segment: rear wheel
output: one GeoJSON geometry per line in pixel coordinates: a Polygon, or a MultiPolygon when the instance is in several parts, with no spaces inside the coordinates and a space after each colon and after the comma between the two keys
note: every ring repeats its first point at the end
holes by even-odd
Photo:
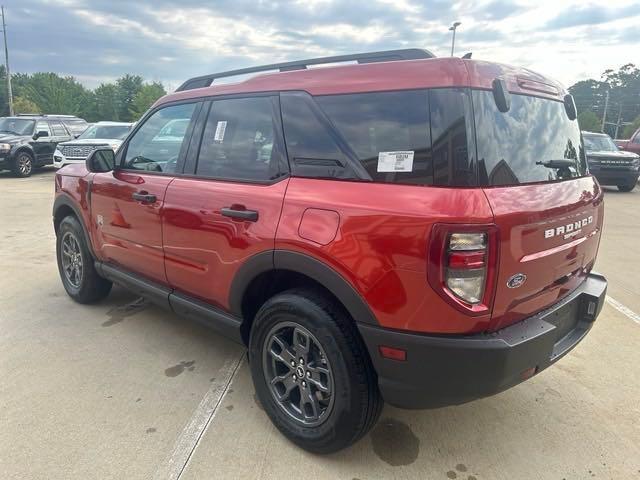
{"type": "Polygon", "coordinates": [[[22,178],[30,176],[33,170],[34,166],[34,162],[33,157],[28,151],[22,151],[18,152],[12,164],[11,170],[14,175],[22,178]]]}
{"type": "Polygon", "coordinates": [[[57,232],[56,253],[59,272],[64,287],[69,296],[79,303],[92,303],[106,297],[109,293],[112,286],[111,282],[99,276],[95,268],[92,256],[88,248],[82,227],[77,219],[73,216],[67,216],[61,222],[57,232]]]}
{"type": "Polygon", "coordinates": [[[265,410],[277,428],[294,443],[309,451],[317,453],[330,453],[349,446],[368,432],[379,416],[383,403],[377,387],[377,380],[365,347],[353,323],[344,310],[332,300],[313,290],[297,289],[279,294],[267,301],[257,313],[251,333],[249,349],[250,366],[256,392],[265,410]]]}
{"type": "Polygon", "coordinates": [[[622,192],[628,192],[632,191],[635,187],[637,182],[633,182],[633,183],[618,185],[617,186],[618,189],[622,192]]]}

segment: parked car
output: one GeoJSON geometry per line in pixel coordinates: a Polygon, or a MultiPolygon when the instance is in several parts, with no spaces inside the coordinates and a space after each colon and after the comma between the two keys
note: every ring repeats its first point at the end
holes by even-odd
{"type": "MultiPolygon", "coordinates": [[[[52,164],[54,151],[58,143],[70,140],[75,137],[73,131],[68,125],[72,122],[72,117],[66,116],[48,115],[21,115],[13,117],[6,117],[0,118],[0,170],[11,170],[16,176],[23,177],[30,176],[34,168],[52,164]]],[[[76,120],[84,122],[84,120],[73,117],[76,120]]]]}
{"type": "Polygon", "coordinates": [[[300,447],[319,453],[334,452],[359,440],[376,422],[384,401],[402,408],[428,408],[459,404],[500,392],[538,374],[576,346],[588,333],[604,303],[607,281],[593,269],[603,226],[603,194],[597,180],[589,176],[573,99],[559,83],[528,70],[480,61],[435,57],[427,51],[410,49],[307,60],[208,75],[188,80],[176,92],[159,99],[114,153],[112,149],[95,150],[84,165],[71,165],[57,172],[53,214],[60,278],[69,296],[82,304],[105,298],[114,281],[184,316],[205,322],[249,349],[249,364],[258,399],[277,428],[300,447]],[[180,135],[158,135],[176,119],[188,124],[180,135]],[[240,74],[257,74],[239,83],[212,85],[213,80],[240,74]],[[311,64],[352,63],[308,69],[311,64]]]}
{"type": "Polygon", "coordinates": [[[620,191],[628,192],[634,189],[640,175],[640,156],[634,153],[627,151],[621,151],[607,134],[590,132],[582,132],[590,172],[597,178],[601,185],[616,185],[620,191]]]}
{"type": "Polygon", "coordinates": [[[619,149],[632,152],[640,155],[640,128],[635,131],[629,139],[625,140],[620,139],[616,139],[615,142],[619,149]]]}
{"type": "Polygon", "coordinates": [[[87,128],[77,139],[66,142],[60,143],[54,153],[54,167],[59,168],[65,165],[73,163],[83,163],[91,152],[96,149],[103,147],[108,147],[116,151],[124,139],[131,129],[133,123],[115,122],[98,122],[87,128]]]}

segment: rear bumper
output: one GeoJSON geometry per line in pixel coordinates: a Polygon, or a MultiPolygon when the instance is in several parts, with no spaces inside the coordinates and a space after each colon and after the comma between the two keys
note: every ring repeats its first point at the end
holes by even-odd
{"type": "Polygon", "coordinates": [[[369,351],[378,376],[379,387],[386,402],[402,408],[433,408],[464,403],[501,392],[525,380],[528,376],[524,374],[532,369],[537,373],[555,362],[579,343],[588,332],[599,314],[605,299],[607,285],[606,278],[592,272],[578,289],[550,308],[518,323],[493,333],[464,336],[434,336],[406,333],[360,324],[359,328],[369,351]],[[407,353],[406,362],[383,358],[378,351],[380,345],[404,349],[407,353]]]}

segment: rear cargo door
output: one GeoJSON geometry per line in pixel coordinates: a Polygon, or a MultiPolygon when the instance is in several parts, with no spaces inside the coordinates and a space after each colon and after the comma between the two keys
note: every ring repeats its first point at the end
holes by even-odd
{"type": "Polygon", "coordinates": [[[599,184],[588,174],[577,120],[569,120],[562,102],[525,95],[511,95],[511,106],[508,112],[499,112],[490,91],[473,91],[479,165],[479,176],[499,229],[500,247],[498,277],[491,325],[493,330],[503,328],[550,306],[576,288],[594,264],[603,221],[603,197],[599,184]]]}

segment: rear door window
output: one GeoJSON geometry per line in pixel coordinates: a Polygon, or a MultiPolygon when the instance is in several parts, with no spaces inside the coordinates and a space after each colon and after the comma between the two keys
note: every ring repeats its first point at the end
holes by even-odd
{"type": "Polygon", "coordinates": [[[577,120],[569,120],[563,102],[512,93],[510,110],[504,113],[499,111],[491,91],[474,90],[473,97],[479,166],[480,183],[486,185],[510,185],[559,180],[586,175],[586,161],[577,120]],[[554,160],[570,160],[572,164],[561,168],[551,168],[543,164],[554,160]]]}
{"type": "Polygon", "coordinates": [[[358,160],[372,181],[429,185],[433,183],[433,168],[431,150],[431,135],[429,123],[429,92],[424,90],[368,93],[322,96],[316,97],[317,102],[358,160]]]}
{"type": "Polygon", "coordinates": [[[55,121],[51,121],[50,124],[53,135],[54,136],[68,136],[68,134],[65,128],[62,124],[61,122],[55,121]]]}
{"type": "Polygon", "coordinates": [[[275,180],[287,172],[278,111],[277,97],[265,96],[226,99],[213,101],[203,135],[195,175],[228,180],[267,182],[275,180]]]}

